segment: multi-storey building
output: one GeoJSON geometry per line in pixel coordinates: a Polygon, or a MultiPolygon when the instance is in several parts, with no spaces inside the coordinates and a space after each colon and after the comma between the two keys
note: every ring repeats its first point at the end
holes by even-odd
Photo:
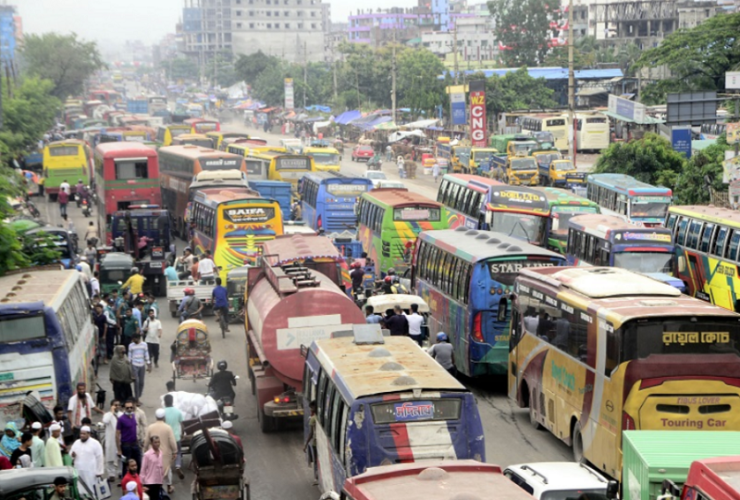
{"type": "Polygon", "coordinates": [[[438,31],[423,33],[421,37],[422,45],[434,53],[442,57],[454,53],[455,41],[457,48],[457,56],[460,61],[490,61],[496,59],[498,54],[498,48],[493,28],[492,19],[488,17],[477,17],[461,18],[456,21],[456,28],[446,32],[438,31]]]}
{"type": "Polygon", "coordinates": [[[13,64],[16,57],[16,49],[21,33],[17,33],[17,26],[21,25],[20,21],[20,17],[16,15],[16,7],[3,2],[0,6],[0,61],[6,64],[13,64]]]}

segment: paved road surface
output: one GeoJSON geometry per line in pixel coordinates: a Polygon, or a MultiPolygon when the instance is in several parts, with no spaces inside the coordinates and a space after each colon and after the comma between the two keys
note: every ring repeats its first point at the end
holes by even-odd
{"type": "MultiPolygon", "coordinates": [[[[301,428],[272,434],[262,434],[259,430],[255,400],[250,392],[245,359],[245,333],[242,325],[231,325],[231,331],[225,339],[211,335],[214,360],[226,359],[233,372],[240,376],[237,389],[236,410],[240,416],[234,426],[245,446],[247,474],[252,486],[252,500],[314,500],[318,498],[318,490],[313,485],[310,470],[302,453],[303,435],[301,428]]],[[[485,431],[487,461],[502,466],[525,461],[571,460],[570,449],[547,432],[537,431],[530,426],[527,411],[516,408],[505,395],[505,381],[501,378],[474,381],[471,386],[476,395],[485,431]]],[[[160,366],[147,376],[143,401],[145,410],[152,422],[167,380],[171,379],[171,369],[166,362],[160,362],[160,366]]],[[[164,298],[159,298],[158,302],[162,313],[163,326],[162,351],[167,357],[168,347],[174,338],[178,322],[167,313],[168,309],[164,298]]],[[[436,192],[432,179],[421,176],[416,180],[406,180],[408,187],[434,199],[436,192]]],[[[172,500],[191,499],[189,488],[192,476],[188,470],[185,481],[175,480],[176,490],[172,500]]],[[[39,201],[39,208],[45,217],[54,224],[61,222],[57,205],[39,201]]],[[[68,212],[79,234],[83,235],[89,220],[81,216],[81,211],[72,204],[68,212]]],[[[178,390],[206,393],[206,382],[178,381],[178,390]]],[[[342,165],[342,172],[358,174],[364,171],[366,166],[345,160],[342,165]]],[[[107,365],[100,369],[99,383],[108,393],[108,402],[113,395],[107,376],[107,365]]],[[[207,317],[205,321],[213,333],[219,329],[213,317],[207,317]]],[[[398,179],[396,169],[389,166],[383,169],[391,179],[398,179]]],[[[250,133],[276,141],[278,136],[257,132],[253,128],[250,133]]],[[[183,461],[186,468],[189,463],[189,456],[183,461]]],[[[183,242],[177,242],[180,250],[185,246],[183,242]]],[[[225,128],[240,130],[239,125],[225,128]]]]}

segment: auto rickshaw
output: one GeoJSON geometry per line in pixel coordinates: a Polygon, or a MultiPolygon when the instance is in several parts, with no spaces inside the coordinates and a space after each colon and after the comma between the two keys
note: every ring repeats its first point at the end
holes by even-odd
{"type": "Polygon", "coordinates": [[[251,266],[243,266],[230,270],[227,275],[227,289],[229,304],[229,323],[238,323],[243,321],[243,313],[245,289],[248,276],[248,271],[251,266]]]}
{"type": "Polygon", "coordinates": [[[120,288],[120,284],[126,281],[131,274],[131,270],[134,266],[134,260],[132,256],[125,253],[117,252],[106,253],[98,252],[98,261],[99,281],[102,293],[109,293],[120,288]]]}
{"type": "Polygon", "coordinates": [[[191,319],[181,323],[178,328],[176,338],[171,347],[172,353],[173,385],[177,379],[188,378],[193,380],[209,378],[213,375],[213,360],[211,356],[211,347],[206,326],[201,320],[191,319]]]}

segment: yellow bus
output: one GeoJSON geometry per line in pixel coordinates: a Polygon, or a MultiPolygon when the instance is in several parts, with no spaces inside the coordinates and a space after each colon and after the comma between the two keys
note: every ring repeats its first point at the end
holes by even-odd
{"type": "Polygon", "coordinates": [[[271,152],[286,153],[288,152],[286,147],[266,145],[257,145],[256,143],[246,142],[239,142],[237,143],[229,144],[226,148],[227,152],[243,156],[246,156],[250,154],[271,152]]]}
{"type": "Polygon", "coordinates": [[[569,121],[567,115],[563,114],[543,114],[524,115],[519,118],[519,122],[522,129],[534,134],[538,132],[551,132],[553,136],[555,148],[561,151],[568,151],[568,131],[569,121]]]}
{"type": "Polygon", "coordinates": [[[302,151],[303,154],[312,157],[318,171],[340,171],[340,166],[341,156],[338,150],[332,147],[305,147],[302,151]]]}
{"type": "Polygon", "coordinates": [[[310,155],[289,154],[284,147],[267,146],[261,147],[252,147],[248,144],[240,144],[235,144],[229,145],[227,149],[229,153],[250,157],[251,161],[260,160],[269,163],[267,174],[267,180],[290,182],[293,186],[294,190],[297,190],[298,183],[303,176],[308,173],[317,171],[314,160],[310,155]]]}
{"type": "Polygon", "coordinates": [[[191,126],[184,124],[170,124],[158,127],[156,137],[156,142],[163,146],[169,146],[173,144],[173,139],[181,135],[191,133],[191,126]]]}
{"type": "Polygon", "coordinates": [[[610,141],[610,131],[609,122],[607,116],[602,113],[595,111],[576,113],[576,145],[578,152],[591,152],[598,153],[609,147],[610,141]]]}
{"type": "Polygon", "coordinates": [[[740,315],[684,295],[674,287],[621,268],[591,267],[552,268],[521,269],[515,282],[510,341],[508,380],[509,396],[521,406],[529,408],[530,421],[535,428],[543,427],[571,446],[576,461],[586,460],[617,480],[622,474],[622,430],[660,430],[739,431],[740,425],[740,315]]]}
{"type": "Polygon", "coordinates": [[[86,185],[90,185],[91,177],[91,165],[92,153],[85,141],[69,139],[61,141],[52,142],[44,147],[42,158],[44,185],[45,190],[51,200],[55,200],[59,192],[61,184],[65,181],[72,187],[80,180],[86,185]]]}
{"type": "Polygon", "coordinates": [[[222,146],[223,140],[227,138],[242,138],[247,139],[249,138],[248,134],[244,133],[231,132],[219,131],[210,131],[205,133],[206,136],[210,138],[213,142],[213,148],[223,150],[221,146],[222,146]]]}
{"type": "Polygon", "coordinates": [[[203,254],[210,250],[216,266],[220,268],[219,273],[224,283],[229,270],[246,265],[256,265],[263,243],[283,234],[282,212],[278,203],[274,200],[259,196],[249,189],[234,187],[230,188],[208,188],[197,191],[193,200],[193,207],[190,219],[194,224],[194,233],[193,240],[196,253],[203,254]]]}

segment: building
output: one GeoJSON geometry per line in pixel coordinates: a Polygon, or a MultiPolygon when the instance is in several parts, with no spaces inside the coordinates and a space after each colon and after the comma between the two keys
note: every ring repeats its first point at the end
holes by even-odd
{"type": "Polygon", "coordinates": [[[456,22],[457,30],[446,31],[435,31],[422,34],[421,41],[423,46],[444,59],[449,54],[453,54],[453,47],[457,44],[457,56],[460,62],[469,61],[494,61],[498,56],[498,48],[493,28],[493,20],[489,17],[475,17],[458,18],[456,22]]]}
{"type": "Polygon", "coordinates": [[[347,33],[348,23],[330,23],[329,30],[325,34],[325,44],[324,53],[326,62],[330,63],[338,61],[342,56],[338,49],[341,43],[347,40],[347,33]]]}
{"type": "Polygon", "coordinates": [[[16,7],[3,2],[0,6],[0,61],[5,64],[14,64],[16,59],[16,49],[22,32],[17,32],[17,27],[21,25],[20,17],[16,13],[16,7]]]}
{"type": "Polygon", "coordinates": [[[185,0],[185,5],[183,9],[182,22],[177,25],[177,34],[180,51],[186,56],[196,61],[201,68],[210,63],[217,54],[232,54],[232,30],[231,26],[232,12],[232,2],[239,3],[243,0],[185,0]]]}

